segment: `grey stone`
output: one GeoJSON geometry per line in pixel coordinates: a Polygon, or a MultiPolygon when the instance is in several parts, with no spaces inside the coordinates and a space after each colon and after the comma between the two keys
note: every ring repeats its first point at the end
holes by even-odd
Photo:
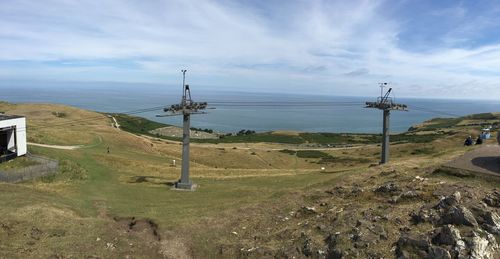
{"type": "Polygon", "coordinates": [[[404,192],[399,196],[403,199],[413,199],[419,197],[419,194],[417,192],[413,191],[407,191],[405,192],[404,192]]]}
{"type": "Polygon", "coordinates": [[[423,207],[417,212],[413,212],[410,214],[412,222],[415,224],[424,223],[424,222],[435,223],[440,219],[440,217],[436,211],[432,209],[428,209],[423,207]]]}
{"type": "Polygon", "coordinates": [[[500,235],[500,217],[494,212],[487,212],[484,216],[483,218],[484,220],[483,228],[491,234],[500,235]]]}
{"type": "Polygon", "coordinates": [[[304,255],[308,257],[313,255],[313,250],[314,250],[312,246],[313,246],[310,238],[303,232],[301,233],[300,242],[300,250],[302,253],[304,255]]]}
{"type": "Polygon", "coordinates": [[[393,183],[385,183],[385,184],[380,186],[375,189],[375,192],[384,193],[391,193],[400,192],[401,190],[397,184],[393,183]]]}
{"type": "Polygon", "coordinates": [[[500,217],[494,212],[487,212],[484,219],[485,219],[486,224],[494,226],[500,228],[500,217]]]}
{"type": "Polygon", "coordinates": [[[499,252],[500,247],[498,245],[494,236],[490,234],[487,234],[486,237],[481,237],[477,232],[473,232],[473,236],[472,241],[470,245],[470,258],[473,259],[485,258],[486,259],[493,259],[500,255],[499,252]]]}
{"type": "Polygon", "coordinates": [[[426,236],[413,236],[406,234],[402,234],[397,242],[396,252],[397,258],[411,258],[415,255],[421,257],[427,257],[427,252],[430,247],[430,242],[426,236]]]}
{"type": "Polygon", "coordinates": [[[442,198],[435,208],[438,209],[445,209],[453,206],[457,206],[460,202],[461,200],[461,196],[460,192],[456,192],[451,195],[443,198],[442,198]]]}
{"type": "Polygon", "coordinates": [[[500,192],[496,191],[495,192],[488,194],[483,200],[488,206],[493,207],[500,207],[500,192]]]}
{"type": "Polygon", "coordinates": [[[461,206],[455,207],[457,206],[451,206],[446,212],[445,211],[441,217],[440,223],[443,224],[464,225],[469,226],[476,227],[479,225],[478,224],[471,211],[466,208],[466,207],[461,206]]]}
{"type": "Polygon", "coordinates": [[[450,254],[446,249],[436,246],[431,246],[429,249],[427,258],[432,259],[451,259],[451,255],[450,254]]]}
{"type": "Polygon", "coordinates": [[[439,245],[449,245],[454,246],[458,243],[457,242],[461,240],[461,235],[459,230],[452,225],[444,225],[444,226],[438,229],[437,234],[433,239],[433,243],[439,245]]]}

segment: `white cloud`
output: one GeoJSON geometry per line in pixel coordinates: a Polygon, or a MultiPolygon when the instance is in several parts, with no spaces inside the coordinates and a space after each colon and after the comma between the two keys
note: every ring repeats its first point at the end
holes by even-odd
{"type": "MultiPolygon", "coordinates": [[[[375,1],[310,1],[267,4],[264,8],[247,3],[187,0],[155,1],[81,1],[61,0],[39,1],[14,1],[4,0],[0,6],[0,77],[58,78],[61,74],[69,80],[94,80],[159,82],[185,66],[196,75],[197,84],[226,85],[238,84],[246,89],[268,90],[267,83],[272,82],[277,90],[301,92],[316,91],[333,94],[369,95],[378,93],[376,83],[382,80],[394,81],[400,96],[435,96],[437,90],[443,96],[459,96],[471,86],[494,89],[482,97],[500,97],[499,87],[500,44],[493,44],[464,49],[439,46],[422,54],[398,48],[398,36],[404,25],[394,17],[387,17],[382,9],[391,2],[375,1]],[[98,64],[88,67],[67,67],[62,62],[69,60],[91,60],[98,64]],[[121,61],[134,62],[138,67],[126,69],[118,65],[121,61]],[[12,65],[19,60],[38,65],[29,68],[12,65]]],[[[462,5],[437,11],[460,17],[469,13],[462,5]]],[[[473,23],[470,27],[450,32],[450,40],[469,36],[473,23]]],[[[488,18],[482,18],[477,23],[487,24],[488,18]]]]}

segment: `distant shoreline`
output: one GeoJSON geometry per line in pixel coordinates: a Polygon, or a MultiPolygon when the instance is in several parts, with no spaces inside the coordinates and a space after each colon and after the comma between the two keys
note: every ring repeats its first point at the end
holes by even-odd
{"type": "MultiPolygon", "coordinates": [[[[373,109],[364,109],[365,101],[375,101],[377,96],[369,97],[340,97],[304,95],[224,92],[208,93],[200,90],[193,92],[193,99],[197,101],[220,101],[240,102],[247,101],[262,101],[269,102],[298,101],[312,103],[319,101],[332,103],[331,107],[259,107],[215,106],[216,110],[209,110],[207,115],[193,115],[191,126],[195,128],[210,129],[219,132],[237,132],[243,129],[248,129],[260,132],[284,130],[306,132],[322,132],[381,133],[382,115],[380,111],[373,109]]],[[[166,89],[148,88],[117,91],[115,87],[88,90],[65,88],[61,87],[56,89],[49,88],[45,89],[36,88],[2,89],[2,99],[13,103],[52,103],[68,105],[89,110],[110,113],[117,113],[146,108],[162,106],[178,103],[180,99],[178,88],[171,92],[166,89]]],[[[393,112],[391,118],[391,132],[396,133],[404,132],[411,126],[436,117],[453,117],[448,114],[464,115],[494,111],[500,111],[500,101],[474,101],[400,98],[396,96],[396,102],[407,104],[410,112],[393,112]]],[[[143,118],[170,125],[181,126],[181,120],[175,117],[157,118],[156,114],[164,113],[160,110],[137,114],[143,118]]]]}

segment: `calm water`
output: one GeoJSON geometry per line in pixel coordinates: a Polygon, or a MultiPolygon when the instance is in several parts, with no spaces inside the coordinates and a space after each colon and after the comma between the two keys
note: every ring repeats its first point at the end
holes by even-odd
{"type": "MultiPolygon", "coordinates": [[[[233,92],[207,92],[199,91],[194,93],[192,100],[213,102],[232,101],[236,102],[263,101],[285,102],[290,101],[311,104],[317,102],[331,102],[336,104],[330,107],[292,106],[280,107],[226,106],[216,105],[214,110],[208,110],[209,114],[203,115],[193,115],[192,122],[192,127],[209,128],[224,132],[235,132],[245,128],[259,131],[282,130],[292,130],[312,132],[342,132],[375,133],[381,131],[382,117],[382,112],[377,110],[363,108],[365,101],[375,101],[375,97],[344,97],[274,94],[243,93],[233,92]]],[[[32,87],[26,86],[8,87],[0,85],[0,100],[11,102],[54,103],[64,104],[97,111],[108,112],[125,112],[134,110],[178,103],[180,99],[179,87],[168,87],[160,88],[156,86],[146,85],[121,87],[116,85],[111,86],[101,85],[93,87],[84,86],[70,87],[59,86],[55,87],[32,87]]],[[[408,104],[409,112],[392,112],[391,123],[391,131],[396,132],[406,131],[410,126],[435,117],[450,117],[450,115],[462,115],[485,112],[500,111],[500,101],[419,99],[399,98],[396,102],[408,104]]],[[[181,117],[156,118],[155,114],[162,114],[161,110],[136,115],[174,125],[181,125],[181,117]]]]}

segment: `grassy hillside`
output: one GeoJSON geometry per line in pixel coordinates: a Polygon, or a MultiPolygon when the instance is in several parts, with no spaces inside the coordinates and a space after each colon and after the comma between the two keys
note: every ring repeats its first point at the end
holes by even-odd
{"type": "MultiPolygon", "coordinates": [[[[258,143],[262,142],[292,144],[303,144],[307,143],[323,145],[350,145],[371,144],[380,143],[382,139],[382,134],[376,134],[328,133],[302,133],[292,134],[276,132],[265,132],[261,133],[224,136],[218,139],[190,139],[193,143],[258,143]]],[[[167,126],[169,126],[164,124],[137,117],[121,114],[111,114],[117,119],[123,130],[136,134],[140,134],[177,141],[182,138],[162,136],[150,133],[149,131],[167,126]]],[[[423,143],[432,141],[443,136],[443,133],[412,134],[413,133],[402,133],[400,134],[395,134],[391,136],[391,142],[400,142],[423,143]]],[[[450,120],[446,119],[437,119],[429,122],[432,122],[418,131],[433,129],[437,129],[454,125],[463,119],[458,119],[450,120]]]]}
{"type": "Polygon", "coordinates": [[[166,124],[160,123],[146,119],[141,117],[137,117],[123,114],[116,114],[110,113],[109,115],[113,116],[118,122],[121,128],[126,131],[136,134],[150,134],[149,132],[152,130],[168,126],[171,126],[166,124]]]}
{"type": "MultiPolygon", "coordinates": [[[[0,104],[0,109],[12,114],[26,115],[29,123],[28,138],[34,142],[65,145],[85,145],[81,149],[67,150],[30,146],[30,152],[59,160],[61,164],[60,173],[53,176],[17,184],[0,183],[0,226],[0,257],[12,258],[47,257],[154,258],[217,258],[252,257],[252,254],[241,255],[234,252],[252,248],[254,244],[273,251],[285,245],[289,237],[297,238],[301,230],[310,231],[303,221],[294,220],[281,226],[284,215],[310,204],[334,186],[359,186],[367,191],[363,195],[329,201],[337,210],[351,208],[352,218],[370,207],[384,206],[386,214],[395,213],[405,221],[408,211],[417,205],[405,202],[404,208],[386,206],[386,198],[376,198],[369,190],[375,185],[389,180],[408,182],[417,175],[426,175],[429,170],[467,151],[462,145],[463,137],[478,131],[478,126],[456,126],[444,132],[440,129],[430,132],[411,132],[392,137],[400,144],[391,146],[392,164],[384,166],[375,166],[378,161],[380,146],[362,144],[377,142],[379,136],[359,134],[349,135],[341,134],[305,133],[301,134],[267,133],[224,139],[216,143],[194,143],[191,148],[191,175],[198,188],[195,192],[171,191],[172,184],[179,178],[180,168],[171,166],[174,159],[180,164],[181,156],[181,143],[145,136],[149,130],[164,125],[129,116],[115,115],[123,129],[140,135],[135,135],[112,127],[111,119],[101,114],[60,105],[0,104]],[[358,144],[362,146],[342,149],[326,148],[319,150],[304,149],[299,144],[305,142],[327,144],[333,143],[358,144]],[[60,125],[49,128],[42,125],[60,125]],[[384,173],[396,170],[396,174],[384,173]],[[276,143],[267,144],[259,141],[276,143]]],[[[435,175],[432,182],[458,182],[457,178],[435,175]]],[[[496,183],[476,179],[468,185],[490,187],[496,183]]],[[[397,227],[388,228],[397,238],[397,227]]],[[[260,258],[262,254],[253,254],[254,258],[260,258]]],[[[390,251],[386,246],[379,249],[390,251]]],[[[342,224],[339,229],[348,228],[342,224]]]]}

